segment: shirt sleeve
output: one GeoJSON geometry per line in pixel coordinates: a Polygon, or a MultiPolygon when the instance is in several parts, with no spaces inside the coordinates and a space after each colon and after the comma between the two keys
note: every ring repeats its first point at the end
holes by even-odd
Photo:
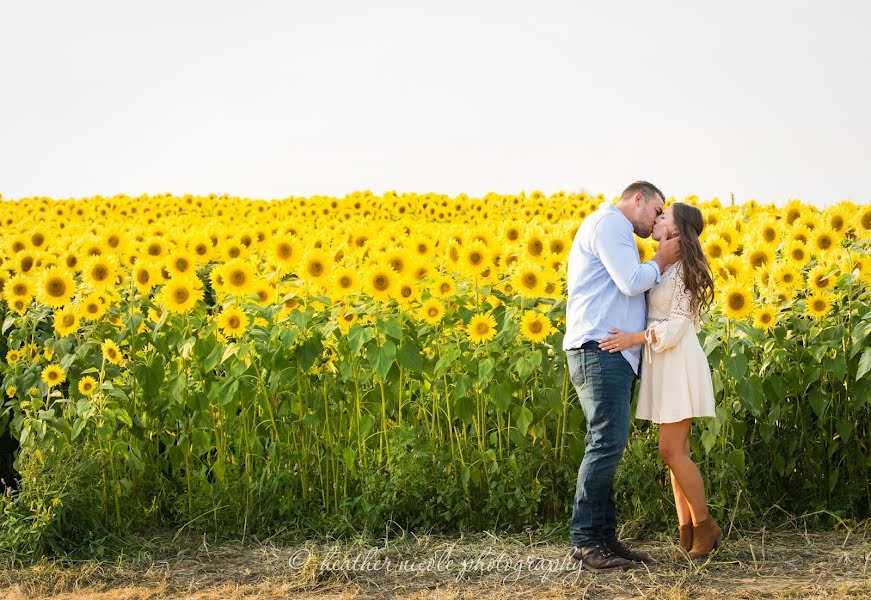
{"type": "Polygon", "coordinates": [[[659,282],[661,275],[658,264],[653,261],[639,262],[637,250],[632,232],[622,225],[616,216],[605,216],[599,223],[592,237],[592,249],[603,264],[620,291],[630,297],[642,294],[659,282]]]}
{"type": "Polygon", "coordinates": [[[686,288],[679,268],[676,268],[675,276],[675,288],[672,300],[672,304],[668,320],[653,323],[645,332],[645,338],[647,342],[647,352],[661,352],[675,346],[689,329],[693,326],[698,332],[697,321],[691,309],[691,296],[686,288]],[[656,342],[651,341],[655,332],[656,342]]]}

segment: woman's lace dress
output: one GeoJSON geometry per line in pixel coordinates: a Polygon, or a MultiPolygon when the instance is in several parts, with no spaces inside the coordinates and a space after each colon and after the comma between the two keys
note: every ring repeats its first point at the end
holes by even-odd
{"type": "Polygon", "coordinates": [[[698,315],[691,312],[691,298],[683,283],[681,262],[668,266],[663,273],[658,284],[649,291],[647,299],[648,307],[647,329],[636,418],[662,423],[673,423],[689,418],[715,416],[712,380],[708,362],[697,336],[700,327],[698,315]],[[651,330],[655,332],[656,342],[652,342],[651,330]]]}

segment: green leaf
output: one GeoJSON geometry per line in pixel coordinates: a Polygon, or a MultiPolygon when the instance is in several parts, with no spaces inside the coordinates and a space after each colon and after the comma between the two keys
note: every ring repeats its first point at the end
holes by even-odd
{"type": "Polygon", "coordinates": [[[529,427],[533,420],[533,414],[530,409],[524,406],[519,406],[515,412],[515,425],[518,431],[522,435],[526,435],[529,427]]]}
{"type": "Polygon", "coordinates": [[[392,341],[388,340],[381,346],[370,346],[367,358],[370,364],[383,380],[386,376],[396,357],[396,346],[392,341]]]}
{"type": "Polygon", "coordinates": [[[223,348],[219,344],[215,344],[214,348],[210,352],[203,362],[203,367],[206,372],[210,372],[214,370],[219,363],[220,360],[223,353],[223,348]]]}
{"type": "Polygon", "coordinates": [[[82,431],[85,427],[88,422],[84,419],[77,417],[72,428],[72,432],[71,439],[74,440],[80,435],[82,431]]]}
{"type": "Polygon", "coordinates": [[[351,345],[351,353],[355,355],[359,354],[364,345],[369,341],[375,338],[375,332],[369,327],[356,324],[351,327],[348,335],[351,345]]]}
{"type": "Polygon", "coordinates": [[[297,353],[297,359],[301,369],[305,372],[312,367],[316,360],[323,350],[323,346],[317,338],[309,338],[302,344],[297,353]]]}
{"type": "Polygon", "coordinates": [[[465,396],[454,399],[454,416],[464,422],[468,424],[472,422],[472,416],[475,411],[475,401],[473,397],[465,396]]]}
{"type": "Polygon", "coordinates": [[[733,378],[737,380],[743,379],[747,371],[748,361],[747,357],[744,355],[743,350],[737,352],[731,356],[725,358],[725,362],[728,373],[733,378]]]}
{"type": "Polygon", "coordinates": [[[377,324],[377,329],[386,335],[398,340],[402,340],[402,330],[398,320],[394,317],[389,319],[380,321],[377,324]]]}
{"type": "Polygon", "coordinates": [[[848,443],[851,437],[853,429],[853,425],[851,422],[844,420],[837,420],[835,427],[844,443],[848,443]]]}
{"type": "Polygon", "coordinates": [[[808,401],[818,419],[822,419],[826,408],[828,404],[828,397],[822,390],[816,389],[808,396],[808,401]]]}
{"type": "Polygon", "coordinates": [[[865,376],[871,369],[871,348],[866,348],[862,353],[857,370],[856,380],[858,380],[865,376]]]}
{"type": "Polygon", "coordinates": [[[745,456],[744,451],[740,449],[737,449],[730,452],[728,459],[729,461],[735,468],[739,473],[744,473],[745,469],[745,456]]]}
{"type": "Polygon", "coordinates": [[[407,370],[417,373],[423,372],[423,361],[420,348],[413,341],[407,340],[399,349],[397,353],[397,358],[400,365],[407,370]]]}
{"type": "Polygon", "coordinates": [[[435,376],[442,376],[449,368],[460,356],[460,351],[455,347],[451,346],[441,355],[435,366],[435,376]]]}
{"type": "Polygon", "coordinates": [[[482,388],[488,385],[494,371],[496,363],[492,357],[487,357],[478,364],[478,383],[482,388]]]}
{"type": "Polygon", "coordinates": [[[707,429],[702,432],[701,437],[701,441],[706,453],[710,453],[716,443],[716,437],[712,431],[707,429]]]}

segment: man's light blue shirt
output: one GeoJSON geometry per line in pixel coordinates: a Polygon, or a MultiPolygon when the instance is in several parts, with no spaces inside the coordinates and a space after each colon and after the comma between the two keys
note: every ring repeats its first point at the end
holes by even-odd
{"type": "MultiPolygon", "coordinates": [[[[615,205],[605,202],[583,221],[572,243],[567,262],[567,286],[566,331],[563,343],[563,350],[577,348],[588,341],[600,341],[609,335],[610,328],[630,332],[643,330],[646,326],[646,291],[660,281],[660,268],[653,260],[641,263],[634,237],[634,229],[631,223],[615,205]]],[[[621,352],[638,375],[641,355],[641,346],[634,346],[621,352]]]]}

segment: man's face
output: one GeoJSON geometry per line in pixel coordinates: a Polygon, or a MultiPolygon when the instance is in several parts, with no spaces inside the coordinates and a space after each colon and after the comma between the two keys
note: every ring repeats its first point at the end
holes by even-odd
{"type": "Polygon", "coordinates": [[[651,235],[655,221],[663,211],[664,200],[660,197],[656,195],[647,200],[639,193],[636,197],[636,218],[633,224],[635,234],[645,239],[651,235]]]}

